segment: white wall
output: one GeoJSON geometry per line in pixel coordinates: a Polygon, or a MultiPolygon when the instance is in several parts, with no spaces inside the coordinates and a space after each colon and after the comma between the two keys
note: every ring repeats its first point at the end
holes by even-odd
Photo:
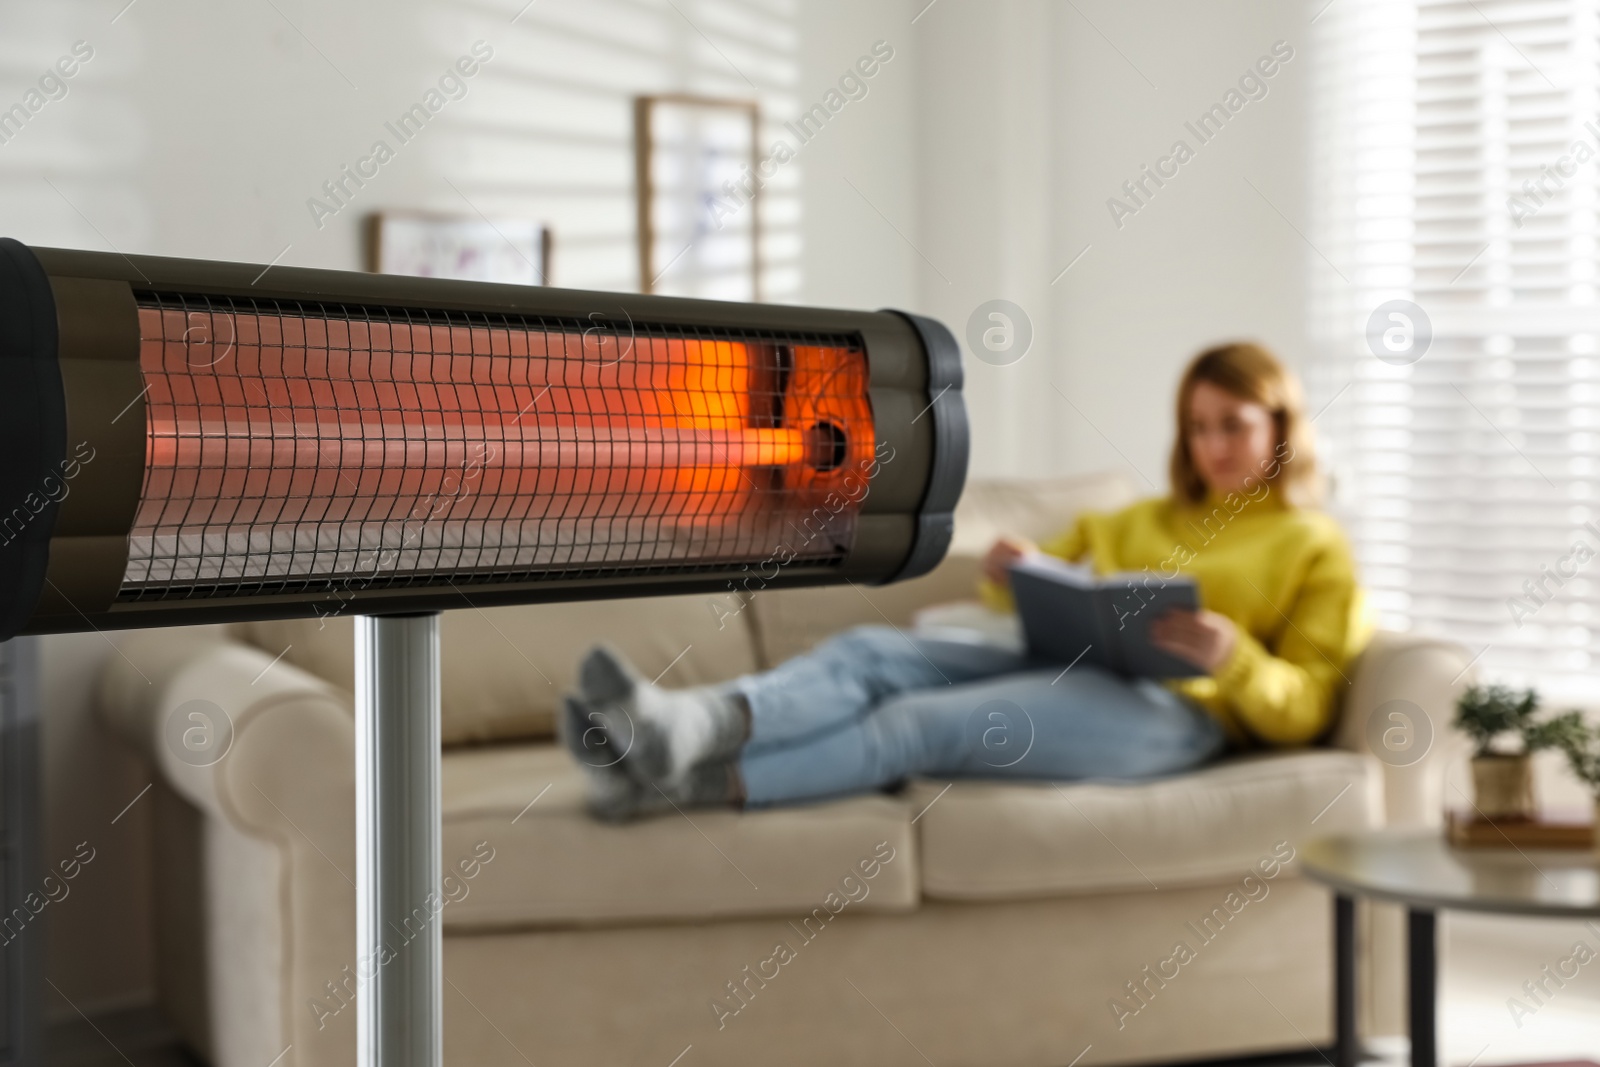
{"type": "Polygon", "coordinates": [[[1077,0],[1072,6],[1039,0],[940,0],[917,21],[920,241],[927,260],[915,260],[921,304],[960,333],[975,306],[998,296],[1024,307],[1035,328],[1033,347],[1020,362],[1002,368],[968,359],[968,391],[975,429],[974,475],[1045,475],[1131,465],[1164,490],[1173,385],[1183,361],[1208,342],[1235,337],[1260,338],[1296,364],[1307,354],[1303,273],[1317,257],[1294,231],[1306,229],[1306,118],[1310,4],[1261,0],[1077,0]],[[1182,126],[1220,98],[1250,64],[1282,38],[1298,55],[1269,82],[1267,98],[1246,104],[1215,141],[1202,147],[1182,126]],[[1133,218],[1115,227],[1105,202],[1182,137],[1198,152],[1133,218]],[[1065,276],[1057,276],[1087,245],[1089,249],[1065,276]]]}
{"type": "Polygon", "coordinates": [[[863,3],[858,0],[802,0],[800,12],[802,76],[796,90],[797,107],[810,107],[880,40],[894,52],[868,82],[868,95],[847,105],[807,146],[797,161],[804,174],[803,301],[824,306],[918,309],[915,250],[894,231],[913,233],[918,225],[917,203],[921,181],[918,169],[915,115],[926,104],[918,98],[922,57],[910,19],[915,10],[910,0],[863,3]]]}
{"type": "MultiPolygon", "coordinates": [[[[24,32],[7,41],[6,73],[16,96],[26,78],[80,36],[97,50],[66,100],[47,106],[0,159],[10,201],[2,210],[9,232],[21,239],[199,257],[360,269],[363,215],[392,208],[536,218],[552,224],[558,241],[557,282],[578,288],[635,289],[631,101],[635,93],[668,90],[760,99],[775,127],[798,77],[795,0],[539,0],[523,9],[525,0],[410,0],[324,4],[306,0],[222,6],[197,0],[139,2],[111,25],[103,3],[80,3],[45,12],[12,3],[24,32]],[[452,101],[408,144],[384,129],[478,41],[494,52],[461,99],[452,101]],[[396,154],[335,216],[318,221],[306,202],[382,139],[396,154]],[[40,180],[53,177],[63,197],[40,180]]],[[[791,266],[773,288],[793,296],[799,279],[791,266]]]]}

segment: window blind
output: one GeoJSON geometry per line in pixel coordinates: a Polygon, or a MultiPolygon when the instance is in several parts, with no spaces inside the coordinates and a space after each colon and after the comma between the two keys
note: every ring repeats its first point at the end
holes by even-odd
{"type": "Polygon", "coordinates": [[[1600,179],[1600,0],[1336,0],[1316,21],[1314,174],[1318,263],[1312,299],[1317,351],[1309,383],[1334,481],[1333,509],[1346,522],[1381,625],[1448,636],[1470,647],[1481,675],[1564,699],[1600,698],[1600,306],[1596,300],[1596,194],[1600,179]],[[1373,312],[1398,299],[1404,319],[1380,322],[1432,341],[1396,353],[1374,337],[1373,312]]]}

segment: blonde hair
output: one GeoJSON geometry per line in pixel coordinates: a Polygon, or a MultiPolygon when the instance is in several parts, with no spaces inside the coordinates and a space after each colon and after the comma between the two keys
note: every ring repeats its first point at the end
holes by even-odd
{"type": "Polygon", "coordinates": [[[1172,493],[1178,500],[1196,504],[1204,500],[1208,491],[1190,453],[1190,402],[1195,387],[1202,382],[1210,383],[1237,398],[1264,406],[1273,417],[1276,433],[1274,460],[1260,475],[1263,481],[1284,494],[1284,499],[1297,506],[1315,505],[1321,498],[1322,488],[1309,423],[1305,416],[1303,396],[1298,380],[1268,349],[1252,342],[1222,344],[1199,353],[1189,364],[1180,381],[1176,401],[1176,435],[1169,466],[1172,493]]]}

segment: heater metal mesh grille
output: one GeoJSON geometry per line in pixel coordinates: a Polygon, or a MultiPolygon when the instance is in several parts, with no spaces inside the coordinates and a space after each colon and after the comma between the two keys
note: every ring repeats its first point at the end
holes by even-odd
{"type": "Polygon", "coordinates": [[[865,357],[859,338],[554,320],[532,317],[139,293],[140,361],[147,389],[146,474],[120,600],[705,571],[777,558],[801,567],[838,565],[850,547],[875,445],[865,357]]]}

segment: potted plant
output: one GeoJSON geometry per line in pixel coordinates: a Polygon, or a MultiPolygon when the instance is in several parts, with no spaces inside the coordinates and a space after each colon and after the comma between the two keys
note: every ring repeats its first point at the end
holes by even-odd
{"type": "Polygon", "coordinates": [[[1455,725],[1472,739],[1475,749],[1471,762],[1476,808],[1481,817],[1493,820],[1530,819],[1537,813],[1530,756],[1533,752],[1557,745],[1562,734],[1553,724],[1559,720],[1541,723],[1534,720],[1540,703],[1535,689],[1516,690],[1501,685],[1470,686],[1458,700],[1455,725]],[[1521,742],[1512,750],[1496,743],[1513,734],[1521,742]]]}
{"type": "Polygon", "coordinates": [[[1550,720],[1542,726],[1542,736],[1550,745],[1563,751],[1575,776],[1590,789],[1595,805],[1595,848],[1600,851],[1600,731],[1591,728],[1585,723],[1581,712],[1574,710],[1550,720]]]}

